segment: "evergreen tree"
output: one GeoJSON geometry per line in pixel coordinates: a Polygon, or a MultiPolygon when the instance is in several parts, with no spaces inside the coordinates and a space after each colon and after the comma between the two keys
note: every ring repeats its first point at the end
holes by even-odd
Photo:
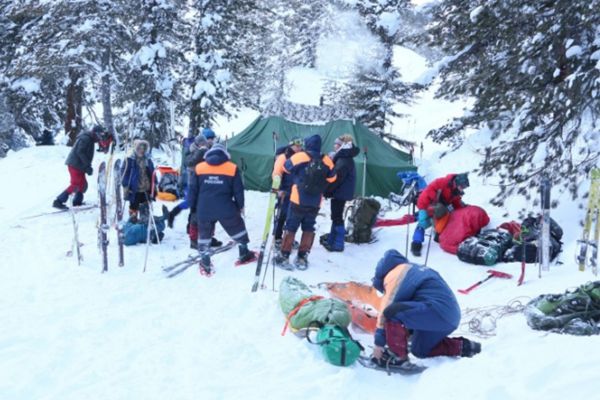
{"type": "Polygon", "coordinates": [[[600,111],[600,12],[600,0],[573,2],[548,0],[536,2],[513,0],[487,2],[479,0],[447,0],[435,6],[432,23],[429,29],[430,43],[439,46],[448,57],[440,67],[441,86],[438,95],[452,100],[462,96],[475,99],[472,108],[462,117],[429,133],[435,141],[449,141],[457,146],[461,145],[465,129],[488,127],[491,133],[491,142],[479,172],[486,176],[499,176],[500,191],[493,203],[500,204],[509,196],[515,193],[529,195],[530,189],[538,185],[540,175],[547,174],[577,197],[579,178],[598,163],[600,147],[597,142],[598,129],[595,125],[600,111]]]}

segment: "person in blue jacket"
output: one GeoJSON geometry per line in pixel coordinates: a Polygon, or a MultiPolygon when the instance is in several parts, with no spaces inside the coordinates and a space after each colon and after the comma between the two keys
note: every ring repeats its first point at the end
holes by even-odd
{"type": "Polygon", "coordinates": [[[199,236],[198,241],[198,250],[201,257],[200,266],[205,272],[210,273],[212,269],[210,257],[210,244],[216,223],[219,222],[228,235],[239,244],[239,263],[251,262],[256,255],[248,249],[249,238],[243,217],[244,205],[244,187],[239,170],[234,163],[230,161],[230,155],[222,144],[217,143],[204,154],[204,161],[196,166],[194,173],[191,177],[188,195],[191,213],[196,215],[199,236]]]}
{"type": "Polygon", "coordinates": [[[292,185],[290,195],[290,204],[285,225],[285,231],[282,239],[281,250],[274,258],[274,265],[283,269],[290,270],[295,269],[304,270],[308,268],[308,256],[314,240],[316,219],[327,183],[335,182],[336,177],[332,160],[326,155],[321,154],[321,138],[318,134],[306,138],[304,142],[304,150],[296,153],[284,163],[284,172],[292,175],[292,185]],[[302,234],[297,257],[293,266],[289,262],[289,258],[293,245],[295,234],[300,227],[302,227],[302,234]]]}
{"type": "Polygon", "coordinates": [[[124,198],[129,201],[129,213],[130,217],[134,222],[138,217],[138,212],[141,205],[153,200],[153,183],[154,165],[148,153],[149,147],[149,143],[144,140],[135,140],[134,147],[132,155],[126,159],[123,173],[122,182],[124,198]]]}
{"type": "Polygon", "coordinates": [[[411,353],[420,358],[439,356],[452,356],[471,357],[481,351],[481,344],[462,337],[451,338],[447,336],[459,326],[461,314],[459,306],[453,292],[437,271],[423,266],[410,263],[402,254],[393,249],[385,252],[383,258],[378,262],[372,282],[374,287],[384,294],[381,303],[381,312],[378,318],[374,341],[375,345],[372,357],[373,361],[383,367],[399,367],[408,360],[408,339],[411,335],[411,353]]]}
{"type": "Polygon", "coordinates": [[[329,251],[335,251],[340,252],[344,250],[345,232],[343,213],[346,202],[352,200],[354,196],[356,181],[356,171],[354,159],[361,151],[354,145],[352,136],[346,134],[337,138],[334,143],[334,153],[333,160],[337,179],[329,185],[324,195],[326,198],[330,198],[332,226],[328,235],[326,235],[326,240],[322,241],[322,245],[329,251]]]}

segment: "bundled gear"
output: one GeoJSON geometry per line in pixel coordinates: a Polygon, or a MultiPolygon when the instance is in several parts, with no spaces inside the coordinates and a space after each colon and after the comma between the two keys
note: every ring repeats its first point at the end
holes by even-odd
{"type": "Polygon", "coordinates": [[[149,214],[145,212],[140,213],[143,217],[136,219],[130,218],[122,228],[123,242],[124,246],[130,246],[142,243],[146,243],[149,227],[150,229],[150,239],[151,243],[156,244],[160,243],[164,237],[165,222],[168,218],[168,209],[163,205],[162,210],[163,214],[159,217],[154,216],[154,221],[156,225],[156,231],[148,223],[149,214]],[[156,236],[156,232],[158,233],[158,239],[156,236]]]}
{"type": "Polygon", "coordinates": [[[533,329],[580,336],[595,335],[600,334],[600,281],[595,281],[580,286],[573,290],[568,290],[561,294],[547,294],[538,296],[529,302],[524,311],[529,326],[533,329]]]}
{"type": "Polygon", "coordinates": [[[318,157],[311,157],[305,169],[304,178],[301,184],[299,185],[300,189],[310,195],[322,195],[328,186],[328,176],[331,170],[324,162],[321,155],[318,157]]]}
{"type": "Polygon", "coordinates": [[[511,234],[507,231],[503,229],[489,229],[483,231],[476,236],[468,238],[459,245],[457,255],[460,260],[472,264],[490,266],[502,261],[506,252],[513,244],[513,239],[511,234]]]}

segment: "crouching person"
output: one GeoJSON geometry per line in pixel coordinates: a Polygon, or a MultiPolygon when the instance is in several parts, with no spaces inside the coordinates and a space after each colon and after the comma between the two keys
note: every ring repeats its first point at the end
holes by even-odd
{"type": "Polygon", "coordinates": [[[372,361],[383,367],[400,368],[408,361],[408,339],[411,335],[411,351],[414,356],[421,358],[443,356],[471,357],[481,351],[481,344],[462,337],[451,338],[447,336],[458,327],[460,320],[460,309],[454,294],[438,272],[426,267],[409,263],[405,257],[395,250],[388,250],[377,264],[373,284],[376,289],[384,294],[375,337],[375,344],[372,361]]]}
{"type": "Polygon", "coordinates": [[[243,218],[244,202],[244,189],[241,177],[237,166],[231,161],[228,153],[222,144],[215,144],[210,150],[205,153],[204,161],[197,165],[194,174],[190,177],[188,197],[191,213],[196,215],[198,230],[198,250],[201,256],[200,266],[201,272],[209,274],[213,271],[210,258],[210,246],[216,222],[219,222],[228,235],[239,244],[239,263],[251,262],[255,257],[255,253],[248,250],[249,239],[243,218]]]}
{"type": "Polygon", "coordinates": [[[148,210],[144,210],[148,205],[144,203],[141,207],[140,218],[132,217],[131,216],[123,228],[124,246],[130,246],[142,243],[146,243],[148,239],[148,233],[150,234],[149,238],[151,243],[158,244],[164,239],[165,222],[168,218],[168,209],[163,204],[162,211],[162,216],[153,216],[154,220],[152,222],[149,220],[150,214],[148,210]],[[151,232],[147,232],[149,228],[151,232]]]}

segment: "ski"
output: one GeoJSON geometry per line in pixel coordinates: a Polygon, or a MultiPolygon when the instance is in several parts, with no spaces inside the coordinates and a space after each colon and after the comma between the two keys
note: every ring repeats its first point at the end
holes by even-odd
{"type": "Polygon", "coordinates": [[[84,204],[86,205],[68,207],[62,210],[58,210],[50,211],[29,216],[23,217],[20,219],[32,219],[40,217],[47,216],[62,214],[71,211],[75,212],[75,213],[83,211],[91,210],[99,206],[96,204],[84,204]]]}
{"type": "MultiPolygon", "coordinates": [[[[180,274],[195,264],[199,263],[200,259],[200,254],[194,255],[189,255],[187,259],[167,267],[163,267],[163,272],[167,273],[166,278],[171,278],[180,274]]],[[[217,248],[211,250],[211,255],[222,253],[234,247],[236,242],[232,241],[228,243],[217,248]]]]}
{"type": "Polygon", "coordinates": [[[586,266],[590,267],[595,275],[597,275],[598,251],[600,236],[600,169],[596,168],[591,171],[591,181],[588,198],[588,205],[586,211],[582,236],[578,243],[578,248],[576,252],[576,260],[580,271],[585,271],[586,266]],[[594,231],[593,241],[591,238],[592,228],[594,231]],[[588,258],[588,249],[591,248],[591,253],[588,258]]]}
{"type": "Polygon", "coordinates": [[[372,361],[370,357],[364,356],[361,355],[358,359],[358,361],[363,367],[379,371],[387,372],[388,375],[394,374],[398,374],[407,376],[419,374],[428,369],[426,367],[411,363],[410,361],[406,361],[405,363],[400,366],[394,367],[387,367],[389,368],[382,367],[372,361]]]}
{"type": "Polygon", "coordinates": [[[74,233],[72,245],[71,250],[67,254],[69,257],[73,255],[74,249],[77,255],[77,261],[79,267],[83,259],[80,248],[82,245],[79,240],[78,229],[78,225],[77,221],[75,217],[75,212],[72,204],[75,196],[74,194],[71,198],[71,207],[68,209],[70,213],[72,221],[74,233]]]}
{"type": "Polygon", "coordinates": [[[121,160],[117,159],[114,164],[113,168],[114,178],[115,199],[116,209],[116,218],[115,225],[117,233],[118,243],[119,268],[124,266],[124,243],[123,220],[123,201],[121,193],[121,160]]]}
{"type": "Polygon", "coordinates": [[[106,163],[102,162],[99,167],[98,174],[98,194],[100,206],[100,220],[98,226],[98,234],[99,244],[102,254],[102,273],[107,272],[108,268],[108,256],[107,252],[108,248],[108,244],[107,231],[108,233],[107,214],[106,189],[106,163]]]}
{"type": "Polygon", "coordinates": [[[270,229],[273,218],[274,211],[275,205],[275,201],[277,197],[277,193],[274,189],[270,195],[268,205],[265,225],[262,237],[262,241],[260,249],[258,254],[257,263],[254,280],[251,291],[256,292],[258,288],[259,281],[266,248],[269,237],[270,229]]]}

